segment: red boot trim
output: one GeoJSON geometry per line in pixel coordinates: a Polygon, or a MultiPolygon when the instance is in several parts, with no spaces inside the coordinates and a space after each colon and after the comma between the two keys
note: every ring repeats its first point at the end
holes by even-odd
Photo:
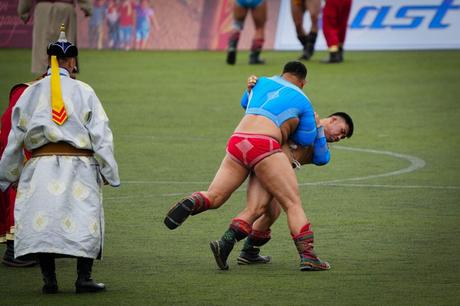
{"type": "Polygon", "coordinates": [[[291,233],[291,236],[294,240],[305,235],[306,233],[313,234],[313,232],[311,230],[311,223],[307,223],[307,224],[303,226],[298,234],[295,234],[291,233]]]}
{"type": "Polygon", "coordinates": [[[240,231],[246,234],[246,236],[250,234],[252,230],[252,226],[245,221],[244,220],[235,218],[236,219],[233,219],[231,224],[230,227],[237,231],[240,231]]]}
{"type": "Polygon", "coordinates": [[[264,43],[264,39],[253,39],[251,47],[251,51],[261,51],[264,43]]]}
{"type": "Polygon", "coordinates": [[[252,230],[252,233],[251,231],[250,236],[255,238],[256,239],[270,239],[271,237],[271,230],[269,229],[266,231],[262,231],[252,230]]]}
{"type": "Polygon", "coordinates": [[[194,204],[191,215],[195,215],[209,209],[211,205],[209,200],[203,193],[199,192],[194,192],[190,197],[194,204]]]}

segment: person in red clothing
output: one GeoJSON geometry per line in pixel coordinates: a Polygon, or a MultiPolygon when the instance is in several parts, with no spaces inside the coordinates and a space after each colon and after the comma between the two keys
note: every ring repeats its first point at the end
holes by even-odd
{"type": "Polygon", "coordinates": [[[352,0],[327,0],[323,10],[323,31],[329,50],[329,58],[323,61],[327,63],[338,63],[343,62],[343,47],[346,37],[347,25],[352,3],[352,0]]]}
{"type": "MultiPolygon", "coordinates": [[[[35,265],[37,261],[31,258],[14,258],[14,206],[16,195],[16,190],[11,187],[3,193],[0,189],[0,242],[6,242],[7,247],[6,248],[5,253],[2,259],[2,263],[8,266],[15,267],[27,267],[35,265]]],[[[11,129],[11,120],[12,110],[21,95],[30,84],[31,83],[22,83],[16,85],[10,90],[9,103],[8,107],[1,118],[0,143],[0,157],[2,156],[8,140],[8,136],[11,129]]],[[[30,157],[28,152],[24,152],[26,158],[30,157]]]]}
{"type": "Polygon", "coordinates": [[[125,50],[129,50],[132,45],[132,34],[134,25],[135,9],[135,4],[130,0],[124,0],[121,4],[119,8],[119,36],[120,48],[124,48],[125,50]]]}

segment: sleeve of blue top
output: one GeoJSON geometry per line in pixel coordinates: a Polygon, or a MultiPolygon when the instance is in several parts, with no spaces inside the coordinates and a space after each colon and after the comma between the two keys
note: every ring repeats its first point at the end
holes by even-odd
{"type": "Polygon", "coordinates": [[[324,127],[320,126],[317,130],[317,135],[314,142],[313,153],[313,164],[320,166],[327,164],[330,160],[330,152],[327,143],[324,131],[324,127]]]}
{"type": "Polygon", "coordinates": [[[307,113],[299,118],[299,124],[295,132],[291,136],[292,140],[302,146],[308,146],[313,145],[317,134],[316,123],[314,117],[311,113],[307,113]]]}
{"type": "Polygon", "coordinates": [[[247,107],[248,101],[248,97],[249,95],[247,90],[246,89],[241,99],[241,102],[240,102],[243,109],[246,109],[247,107]]]}

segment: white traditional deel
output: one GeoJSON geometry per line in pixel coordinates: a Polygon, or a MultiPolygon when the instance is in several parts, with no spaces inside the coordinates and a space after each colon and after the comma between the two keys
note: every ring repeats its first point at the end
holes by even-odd
{"type": "Polygon", "coordinates": [[[72,79],[65,69],[60,68],[60,80],[63,92],[68,94],[65,98],[65,107],[70,110],[66,122],[62,125],[57,125],[51,120],[50,79],[49,75],[29,86],[20,97],[12,112],[12,128],[8,138],[8,144],[0,162],[0,187],[4,190],[13,182],[19,179],[18,192],[15,208],[16,235],[15,240],[15,256],[38,252],[63,254],[91,258],[97,258],[102,250],[104,231],[104,216],[101,195],[104,177],[110,185],[117,187],[120,183],[117,164],[113,152],[113,136],[108,124],[108,119],[98,98],[90,86],[80,81],[72,79]],[[24,164],[23,148],[31,151],[51,142],[65,142],[79,149],[85,149],[94,151],[94,156],[64,156],[56,155],[33,157],[24,164]]]}

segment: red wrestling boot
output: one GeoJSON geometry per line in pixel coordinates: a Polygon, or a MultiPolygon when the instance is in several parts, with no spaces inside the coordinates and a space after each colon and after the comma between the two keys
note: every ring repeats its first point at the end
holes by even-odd
{"type": "Polygon", "coordinates": [[[311,224],[308,224],[303,227],[298,235],[292,236],[293,239],[300,256],[300,271],[318,271],[329,270],[331,267],[329,263],[324,261],[320,260],[315,253],[313,249],[313,243],[314,239],[313,237],[313,233],[310,229],[311,224]]]}

